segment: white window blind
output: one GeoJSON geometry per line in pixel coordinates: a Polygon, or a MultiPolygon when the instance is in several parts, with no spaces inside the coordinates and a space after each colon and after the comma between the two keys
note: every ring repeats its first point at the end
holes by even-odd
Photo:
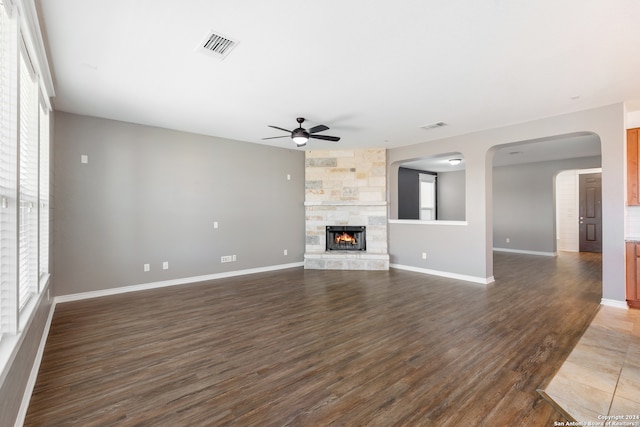
{"type": "Polygon", "coordinates": [[[10,17],[13,6],[13,4],[11,0],[0,0],[1,7],[4,7],[6,14],[8,14],[10,17]]]}
{"type": "Polygon", "coordinates": [[[48,113],[48,109],[41,101],[39,112],[40,140],[39,149],[39,201],[40,205],[39,230],[39,272],[41,277],[49,273],[49,216],[50,198],[49,194],[50,188],[49,171],[50,143],[49,145],[50,131],[50,118],[48,113]]]}
{"type": "Polygon", "coordinates": [[[18,326],[17,318],[18,314],[17,271],[16,267],[17,247],[18,180],[17,164],[18,160],[17,127],[18,118],[17,105],[18,96],[17,92],[18,84],[17,70],[18,48],[17,25],[15,17],[11,19],[3,6],[0,10],[0,333],[16,333],[18,326]]]}
{"type": "Polygon", "coordinates": [[[23,308],[31,296],[37,292],[38,275],[38,185],[39,181],[38,176],[39,169],[38,164],[38,102],[38,89],[32,67],[25,51],[21,49],[20,62],[19,87],[20,96],[19,101],[19,196],[20,215],[19,220],[18,254],[19,274],[19,309],[23,308]]]}

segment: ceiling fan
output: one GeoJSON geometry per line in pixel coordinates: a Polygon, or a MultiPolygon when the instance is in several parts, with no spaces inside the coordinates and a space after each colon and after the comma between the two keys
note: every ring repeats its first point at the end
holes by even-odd
{"type": "Polygon", "coordinates": [[[302,123],[306,120],[304,118],[300,117],[296,119],[299,125],[299,127],[291,131],[283,128],[271,125],[267,126],[290,133],[290,135],[262,138],[264,140],[290,137],[296,144],[299,147],[305,146],[309,139],[316,139],[335,142],[340,141],[339,137],[324,135],[317,135],[315,134],[329,129],[329,127],[322,125],[315,126],[307,130],[302,127],[302,123]]]}

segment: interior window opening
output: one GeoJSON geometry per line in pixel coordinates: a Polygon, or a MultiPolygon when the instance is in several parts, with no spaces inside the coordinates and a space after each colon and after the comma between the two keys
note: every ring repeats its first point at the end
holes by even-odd
{"type": "Polygon", "coordinates": [[[464,159],[461,153],[455,152],[408,161],[401,164],[398,170],[398,220],[443,221],[465,221],[465,170],[464,159]]]}

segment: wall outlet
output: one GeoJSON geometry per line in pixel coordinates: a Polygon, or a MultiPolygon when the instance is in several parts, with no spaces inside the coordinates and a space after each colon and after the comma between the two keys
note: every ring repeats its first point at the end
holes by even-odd
{"type": "Polygon", "coordinates": [[[81,155],[81,164],[88,164],[88,155],[81,155]]]}
{"type": "Polygon", "coordinates": [[[143,267],[144,272],[146,272],[150,271],[150,264],[144,264],[143,267]]]}
{"type": "Polygon", "coordinates": [[[214,229],[218,229],[219,226],[217,221],[214,221],[213,225],[214,229]]]}
{"type": "Polygon", "coordinates": [[[289,174],[287,174],[287,180],[291,180],[291,175],[289,174]]]}
{"type": "Polygon", "coordinates": [[[284,249],[284,255],[287,256],[288,254],[288,250],[286,249],[284,249]]]}
{"type": "Polygon", "coordinates": [[[506,239],[506,243],[510,243],[510,239],[508,236],[506,239]]]}
{"type": "Polygon", "coordinates": [[[169,263],[167,262],[163,262],[162,268],[165,270],[169,268],[169,263]]]}
{"type": "Polygon", "coordinates": [[[427,259],[427,255],[426,252],[423,252],[422,255],[422,259],[426,260],[427,259]]]}

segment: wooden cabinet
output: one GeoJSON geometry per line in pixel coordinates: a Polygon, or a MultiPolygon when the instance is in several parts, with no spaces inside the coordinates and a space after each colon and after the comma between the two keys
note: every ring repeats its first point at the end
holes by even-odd
{"type": "Polygon", "coordinates": [[[627,205],[640,205],[640,178],[638,166],[639,164],[639,156],[640,152],[639,147],[639,128],[627,129],[627,205]]]}
{"type": "Polygon", "coordinates": [[[640,243],[630,242],[626,242],[626,299],[629,307],[640,308],[640,243]]]}
{"type": "MultiPolygon", "coordinates": [[[[639,158],[640,154],[639,143],[639,134],[640,128],[627,129],[627,204],[631,206],[636,206],[640,205],[640,185],[639,158]]],[[[640,243],[632,242],[626,242],[626,299],[629,307],[640,308],[640,243]]]]}

